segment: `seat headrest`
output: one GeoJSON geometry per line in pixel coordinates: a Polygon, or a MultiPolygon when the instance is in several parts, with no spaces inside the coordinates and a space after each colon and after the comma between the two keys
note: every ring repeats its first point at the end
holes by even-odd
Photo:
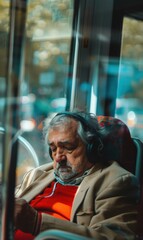
{"type": "Polygon", "coordinates": [[[103,139],[102,140],[104,144],[103,156],[107,159],[107,161],[113,160],[117,161],[125,168],[130,171],[134,173],[136,157],[136,148],[127,125],[122,121],[121,120],[114,117],[106,116],[97,116],[97,119],[100,126],[102,130],[103,135],[103,139]]]}

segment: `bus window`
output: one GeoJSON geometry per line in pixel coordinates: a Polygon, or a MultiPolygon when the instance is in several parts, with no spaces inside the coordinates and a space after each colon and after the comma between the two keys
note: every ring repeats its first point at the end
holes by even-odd
{"type": "Polygon", "coordinates": [[[69,61],[70,47],[72,35],[73,7],[73,0],[64,0],[62,1],[58,0],[52,1],[50,0],[44,1],[38,0],[40,1],[29,1],[27,10],[26,29],[26,38],[24,50],[24,65],[23,82],[21,86],[22,91],[21,95],[26,96],[28,103],[22,105],[23,107],[21,123],[24,129],[26,130],[28,119],[30,127],[34,127],[30,131],[26,131],[23,135],[33,146],[36,150],[39,158],[40,164],[47,160],[47,153],[43,142],[41,141],[42,137],[41,132],[43,119],[50,115],[65,109],[66,105],[66,98],[67,78],[69,66],[69,61]]]}
{"type": "MultiPolygon", "coordinates": [[[[123,25],[122,42],[121,51],[120,68],[119,72],[118,87],[116,105],[116,116],[126,122],[131,131],[133,137],[138,137],[143,140],[143,103],[143,63],[143,47],[142,38],[143,22],[141,19],[137,19],[137,13],[136,18],[131,16],[125,17],[124,16],[123,25]]],[[[138,18],[141,17],[139,13],[138,18]]]]}
{"type": "MultiPolygon", "coordinates": [[[[6,100],[6,88],[7,66],[8,37],[10,32],[10,18],[9,13],[10,5],[10,1],[4,1],[0,1],[0,35],[1,43],[0,58],[2,59],[0,69],[0,82],[1,86],[0,91],[0,124],[4,129],[4,117],[5,101],[7,100],[8,104],[12,104],[18,101],[19,103],[19,119],[22,136],[29,141],[35,150],[38,156],[39,162],[41,164],[48,161],[47,151],[45,148],[42,133],[42,123],[43,119],[50,115],[65,109],[67,101],[66,95],[67,87],[69,65],[69,61],[72,33],[73,14],[74,2],[73,0],[67,0],[27,1],[25,28],[25,32],[22,37],[24,42],[21,58],[20,86],[18,99],[10,98],[6,100]]],[[[15,7],[16,14],[18,15],[18,11],[15,7]]],[[[21,0],[19,4],[23,4],[21,0]]],[[[17,49],[20,46],[16,46],[17,49]]]]}

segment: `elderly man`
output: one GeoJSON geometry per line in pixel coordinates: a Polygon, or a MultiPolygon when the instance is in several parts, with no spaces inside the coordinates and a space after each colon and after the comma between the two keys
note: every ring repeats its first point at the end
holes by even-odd
{"type": "Polygon", "coordinates": [[[45,138],[49,146],[49,152],[53,162],[42,166],[27,173],[24,178],[22,183],[16,188],[15,215],[15,240],[28,240],[33,239],[39,233],[45,230],[52,229],[62,230],[96,239],[123,240],[127,239],[132,240],[136,239],[137,211],[137,204],[139,189],[138,183],[135,176],[123,168],[113,159],[106,161],[105,154],[102,154],[104,150],[103,140],[103,132],[100,128],[95,117],[89,114],[65,112],[57,114],[50,122],[45,122],[44,133],[45,131],[45,138]]]}

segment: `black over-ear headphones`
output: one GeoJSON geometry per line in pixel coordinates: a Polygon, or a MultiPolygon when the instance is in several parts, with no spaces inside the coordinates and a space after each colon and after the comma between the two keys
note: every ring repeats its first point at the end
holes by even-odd
{"type": "MultiPolygon", "coordinates": [[[[89,139],[89,143],[87,143],[86,150],[87,155],[89,162],[94,163],[99,159],[101,150],[102,150],[103,146],[103,144],[100,138],[98,133],[97,132],[96,127],[94,128],[90,123],[90,119],[88,114],[86,115],[85,113],[85,117],[83,116],[79,113],[61,112],[62,113],[58,113],[53,117],[56,118],[58,116],[66,116],[72,118],[81,123],[83,128],[85,131],[89,131],[93,133],[93,136],[89,139]]],[[[49,154],[52,159],[52,153],[50,147],[49,149],[49,154]]],[[[95,123],[96,125],[96,122],[95,123]]]]}

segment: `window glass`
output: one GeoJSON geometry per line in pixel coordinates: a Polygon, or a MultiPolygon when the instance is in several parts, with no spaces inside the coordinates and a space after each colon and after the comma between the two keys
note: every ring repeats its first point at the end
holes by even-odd
{"type": "Polygon", "coordinates": [[[116,116],[120,118],[127,123],[130,129],[133,136],[143,139],[143,107],[142,109],[143,103],[143,40],[142,42],[143,36],[143,21],[130,17],[125,17],[123,22],[123,26],[122,45],[121,52],[120,71],[118,85],[118,89],[116,105],[116,116]]]}
{"type": "MultiPolygon", "coordinates": [[[[48,116],[65,109],[69,64],[69,59],[72,33],[73,11],[74,0],[30,0],[27,1],[26,18],[23,50],[22,52],[21,69],[20,90],[19,88],[20,98],[18,98],[20,105],[19,113],[22,136],[24,138],[30,143],[38,157],[39,164],[41,164],[52,160],[48,158],[48,152],[44,143],[43,134],[42,136],[43,120],[48,116]]],[[[2,0],[0,2],[0,57],[1,61],[0,68],[0,124],[3,132],[4,128],[4,117],[6,94],[7,65],[8,59],[7,55],[8,51],[8,39],[10,31],[10,1],[2,0]]],[[[25,173],[26,169],[20,166],[19,171],[23,170],[25,173]]],[[[20,14],[16,8],[15,7],[16,14],[20,14]]],[[[28,169],[30,164],[26,162],[28,169]]],[[[16,4],[22,4],[22,0],[20,2],[16,4]]],[[[12,99],[13,102],[18,100],[12,99]]],[[[22,152],[23,156],[26,154],[22,152]]],[[[23,140],[21,141],[23,145],[23,140]]]]}
{"type": "Polygon", "coordinates": [[[4,110],[5,100],[6,82],[6,76],[7,58],[8,38],[9,28],[9,1],[4,1],[1,0],[0,3],[0,60],[1,58],[0,63],[0,126],[4,125],[3,124],[4,110]]]}
{"type": "Polygon", "coordinates": [[[70,48],[72,33],[73,4],[73,0],[41,0],[37,1],[29,1],[27,14],[26,29],[25,59],[24,79],[22,89],[22,95],[25,96],[27,101],[23,109],[24,115],[22,121],[23,128],[28,127],[26,120],[30,120],[29,125],[32,128],[30,133],[25,131],[24,136],[33,144],[39,155],[41,163],[46,160],[47,162],[47,156],[45,151],[45,158],[43,155],[44,150],[42,146],[45,144],[41,141],[42,137],[41,133],[42,127],[42,120],[46,117],[56,112],[64,110],[66,105],[67,78],[69,66],[69,60],[70,48]],[[41,143],[41,150],[40,146],[41,143]]]}

